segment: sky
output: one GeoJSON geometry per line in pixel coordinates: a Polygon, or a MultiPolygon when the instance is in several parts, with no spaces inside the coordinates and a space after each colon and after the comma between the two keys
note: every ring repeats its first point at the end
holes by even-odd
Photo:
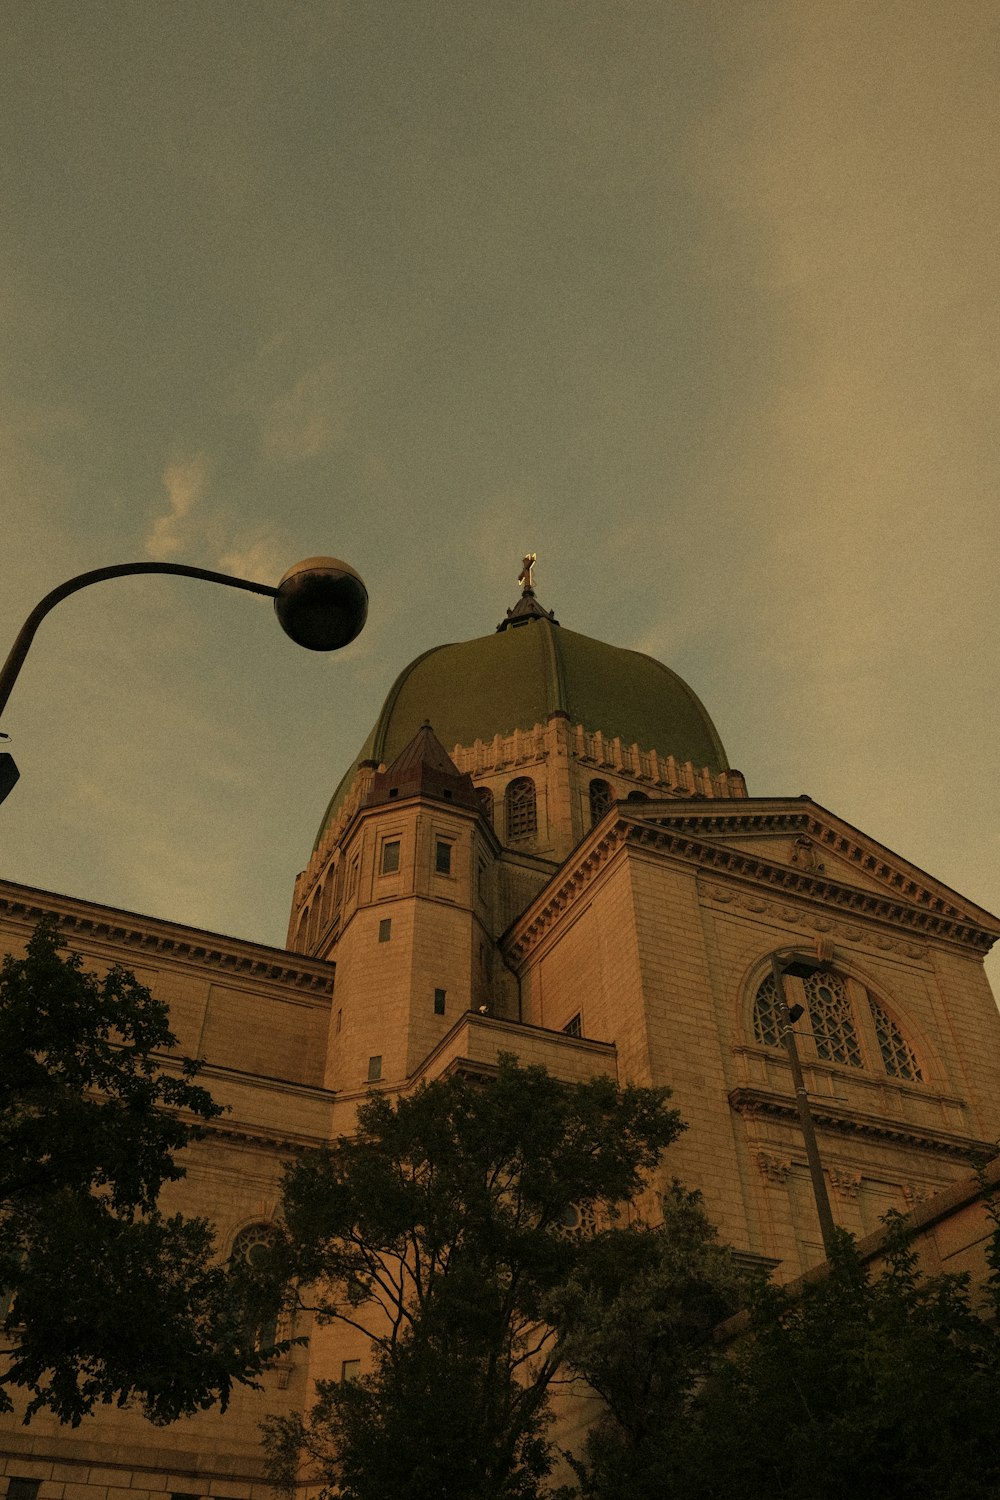
{"type": "Polygon", "coordinates": [[[521,556],[535,550],[537,596],[569,628],[658,656],[695,687],[754,795],[807,794],[989,910],[1000,910],[996,572],[1000,460],[1000,10],[982,0],[240,0],[239,4],[118,0],[9,0],[0,21],[0,641],[10,641],[35,601],[70,574],[120,561],[178,561],[275,583],[288,565],[317,553],[347,558],[370,588],[370,623],[354,645],[329,657],[302,651],[281,635],[268,600],[175,577],[108,581],[64,601],[43,624],[3,719],[22,778],[1,811],[0,871],[6,878],[273,944],[284,943],[291,892],[327,803],[401,667],[429,646],[489,633],[516,599],[521,556]]]}

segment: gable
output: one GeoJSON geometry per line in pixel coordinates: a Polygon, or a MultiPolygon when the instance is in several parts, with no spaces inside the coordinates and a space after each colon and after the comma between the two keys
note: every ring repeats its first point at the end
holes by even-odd
{"type": "Polygon", "coordinates": [[[801,797],[793,799],[748,799],[744,802],[693,808],[690,801],[646,814],[629,812],[629,822],[666,836],[677,852],[683,852],[683,839],[690,840],[689,855],[717,868],[791,890],[799,889],[821,900],[826,894],[840,904],[839,890],[863,892],[956,924],[970,924],[995,937],[1000,936],[1000,919],[810,799],[801,797]]]}

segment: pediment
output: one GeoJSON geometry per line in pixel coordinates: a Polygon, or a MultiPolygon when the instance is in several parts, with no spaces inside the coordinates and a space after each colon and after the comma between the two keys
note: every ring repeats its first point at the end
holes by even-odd
{"type": "Polygon", "coordinates": [[[629,822],[662,835],[683,858],[686,840],[688,857],[769,887],[782,887],[842,906],[851,891],[940,920],[942,927],[971,926],[994,937],[1000,936],[1000,919],[809,798],[779,799],[754,798],[737,801],[685,802],[629,815],[629,822]]]}
{"type": "Polygon", "coordinates": [[[886,924],[920,941],[935,937],[986,953],[1000,934],[1000,919],[810,799],[801,797],[792,799],[685,799],[648,805],[616,806],[600,821],[509,928],[505,939],[516,961],[566,917],[610,858],[630,849],[662,855],[711,878],[717,890],[752,889],[755,898],[799,898],[834,914],[886,924]]]}

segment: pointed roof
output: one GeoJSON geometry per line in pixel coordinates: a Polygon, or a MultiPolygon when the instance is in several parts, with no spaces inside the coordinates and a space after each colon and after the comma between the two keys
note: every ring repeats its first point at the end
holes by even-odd
{"type": "Polygon", "coordinates": [[[414,736],[404,747],[386,770],[377,773],[365,801],[366,807],[415,796],[427,796],[478,811],[480,806],[476,789],[470,776],[458,769],[435,734],[429,720],[425,720],[414,736]]]}

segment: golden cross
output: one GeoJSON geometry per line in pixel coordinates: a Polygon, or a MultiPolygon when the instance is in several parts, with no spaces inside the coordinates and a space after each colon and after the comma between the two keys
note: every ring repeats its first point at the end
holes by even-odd
{"type": "Polygon", "coordinates": [[[519,584],[522,584],[525,592],[533,587],[532,570],[536,560],[536,554],[532,553],[524,556],[522,563],[522,570],[517,580],[519,584]]]}

